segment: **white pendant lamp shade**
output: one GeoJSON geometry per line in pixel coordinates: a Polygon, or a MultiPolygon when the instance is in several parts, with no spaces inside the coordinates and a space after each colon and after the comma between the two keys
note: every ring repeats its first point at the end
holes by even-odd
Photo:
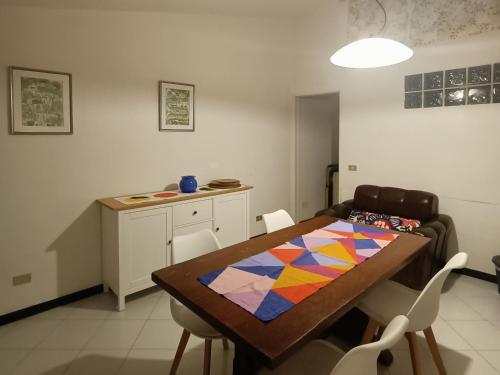
{"type": "Polygon", "coordinates": [[[355,68],[372,68],[386,66],[396,64],[405,61],[412,57],[414,51],[401,43],[390,39],[384,38],[372,37],[353,42],[343,47],[333,54],[330,59],[331,63],[342,67],[355,68]]]}

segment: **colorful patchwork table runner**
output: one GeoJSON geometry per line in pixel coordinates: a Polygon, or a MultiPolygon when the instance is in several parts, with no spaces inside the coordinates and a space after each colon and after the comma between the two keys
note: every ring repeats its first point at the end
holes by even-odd
{"type": "Polygon", "coordinates": [[[341,275],[374,255],[399,236],[374,227],[363,226],[339,220],[327,226],[296,238],[284,244],[240,261],[220,270],[198,277],[198,281],[242,307],[264,322],[275,318],[331,282],[341,275]]]}

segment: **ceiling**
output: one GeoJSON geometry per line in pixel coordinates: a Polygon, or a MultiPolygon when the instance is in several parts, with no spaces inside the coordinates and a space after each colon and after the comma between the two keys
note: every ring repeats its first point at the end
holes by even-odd
{"type": "Polygon", "coordinates": [[[181,13],[224,15],[249,16],[273,16],[294,17],[305,13],[319,6],[333,0],[0,0],[0,5],[45,7],[50,8],[81,9],[116,10],[135,11],[147,11],[181,13]]]}

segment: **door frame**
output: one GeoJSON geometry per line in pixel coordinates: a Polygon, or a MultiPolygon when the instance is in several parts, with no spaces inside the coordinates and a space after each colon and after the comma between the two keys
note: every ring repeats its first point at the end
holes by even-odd
{"type": "MultiPolygon", "coordinates": [[[[340,144],[340,91],[330,91],[328,92],[315,93],[300,95],[295,95],[292,100],[293,112],[291,126],[292,126],[291,149],[292,156],[291,175],[291,200],[290,204],[292,208],[291,214],[295,221],[298,222],[300,210],[301,210],[299,200],[300,196],[299,181],[300,176],[298,168],[298,162],[300,157],[298,147],[299,139],[298,135],[299,125],[299,102],[301,98],[324,96],[333,95],[337,94],[339,97],[339,146],[340,144]]],[[[340,161],[340,149],[339,151],[339,163],[340,161]]],[[[339,174],[339,182],[340,180],[340,172],[339,174]]],[[[340,194],[340,188],[339,190],[339,196],[340,194]]]]}

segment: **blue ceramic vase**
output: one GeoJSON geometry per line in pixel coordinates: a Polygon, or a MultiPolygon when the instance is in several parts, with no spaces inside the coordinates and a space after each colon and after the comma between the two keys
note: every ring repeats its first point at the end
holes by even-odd
{"type": "Polygon", "coordinates": [[[197,187],[197,182],[195,178],[195,176],[183,176],[179,184],[180,189],[182,193],[192,193],[196,191],[197,187]]]}

